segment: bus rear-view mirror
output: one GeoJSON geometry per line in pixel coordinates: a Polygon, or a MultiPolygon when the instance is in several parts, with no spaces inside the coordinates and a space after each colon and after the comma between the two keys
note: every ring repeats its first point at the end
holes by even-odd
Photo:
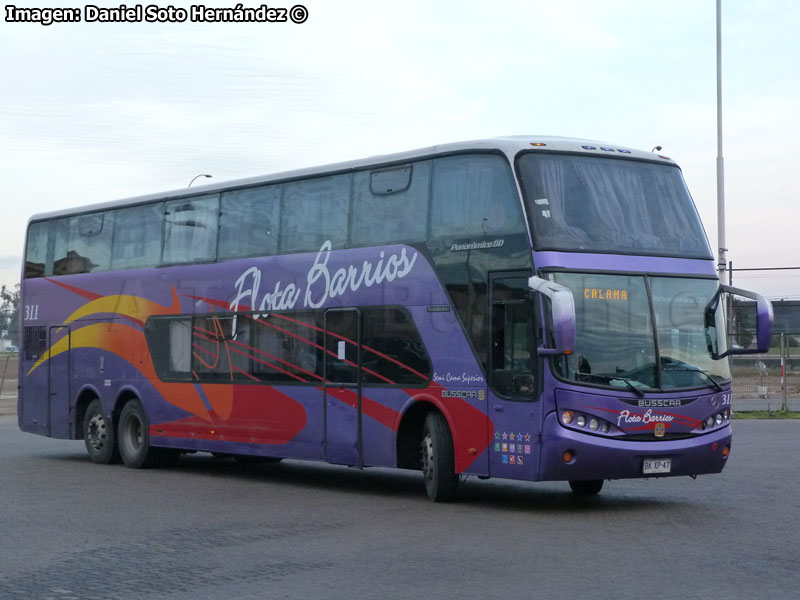
{"type": "Polygon", "coordinates": [[[732,355],[757,354],[768,352],[771,345],[773,318],[773,309],[770,301],[758,293],[721,284],[721,293],[715,302],[707,308],[706,328],[710,350],[713,358],[717,359],[732,355]],[[726,329],[725,325],[725,315],[729,316],[726,329]],[[727,338],[723,335],[727,331],[727,338]]]}
{"type": "Polygon", "coordinates": [[[572,353],[574,349],[576,336],[576,316],[574,300],[571,290],[559,284],[534,276],[528,279],[530,288],[547,298],[546,305],[547,320],[546,325],[548,332],[545,344],[538,349],[539,354],[552,354],[559,355],[572,353]]]}

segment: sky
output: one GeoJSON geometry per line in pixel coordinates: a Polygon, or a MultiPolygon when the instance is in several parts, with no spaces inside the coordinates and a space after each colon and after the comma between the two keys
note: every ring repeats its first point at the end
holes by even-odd
{"type": "MultiPolygon", "coordinates": [[[[714,0],[536,0],[460,1],[301,0],[308,13],[304,23],[95,22],[39,24],[8,21],[7,3],[0,24],[0,167],[3,194],[0,245],[0,282],[10,286],[18,281],[26,223],[31,214],[186,187],[195,175],[209,172],[217,182],[451,142],[512,134],[569,136],[647,150],[657,145],[681,166],[714,250],[717,246],[716,6],[714,0]]],[[[800,267],[800,240],[795,159],[800,130],[797,112],[800,95],[800,3],[788,0],[722,0],[723,153],[725,170],[726,244],[734,268],[800,267]]],[[[733,271],[733,284],[777,298],[800,299],[800,269],[784,271],[733,271]]],[[[87,3],[74,2],[14,2],[18,8],[77,7],[83,17],[87,3]]],[[[236,1],[206,1],[205,7],[236,7],[236,1]]],[[[191,3],[160,1],[153,7],[189,7],[191,3]]],[[[270,7],[291,9],[295,0],[279,0],[270,7]]],[[[94,1],[95,6],[119,7],[121,3],[94,1]]]]}

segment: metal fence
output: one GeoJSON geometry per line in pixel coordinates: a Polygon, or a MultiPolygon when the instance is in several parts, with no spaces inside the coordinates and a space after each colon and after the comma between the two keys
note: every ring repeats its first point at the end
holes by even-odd
{"type": "Polygon", "coordinates": [[[800,333],[782,333],[773,335],[773,344],[768,354],[736,356],[730,358],[733,378],[732,391],[732,403],[734,411],[744,412],[751,411],[774,411],[779,410],[800,411],[800,333]]]}

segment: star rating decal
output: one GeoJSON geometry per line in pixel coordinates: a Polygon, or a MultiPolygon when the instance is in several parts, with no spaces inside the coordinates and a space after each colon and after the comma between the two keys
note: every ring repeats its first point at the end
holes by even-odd
{"type": "Polygon", "coordinates": [[[493,450],[499,454],[501,464],[508,465],[520,466],[525,464],[524,455],[532,455],[532,435],[529,433],[502,432],[494,431],[494,439],[499,441],[493,445],[493,450]],[[517,443],[500,443],[499,440],[517,443]]]}

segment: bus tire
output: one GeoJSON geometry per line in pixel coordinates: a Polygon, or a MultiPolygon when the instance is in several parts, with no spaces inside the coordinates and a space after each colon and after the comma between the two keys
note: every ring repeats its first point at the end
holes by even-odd
{"type": "Polygon", "coordinates": [[[130,468],[148,468],[154,465],[157,459],[157,453],[150,447],[148,421],[144,409],[139,400],[131,399],[124,406],[120,414],[117,430],[119,450],[123,463],[130,468]]]}
{"type": "Polygon", "coordinates": [[[453,443],[452,436],[444,416],[438,412],[429,412],[425,418],[421,447],[422,453],[422,468],[426,492],[429,499],[435,502],[443,502],[451,500],[455,495],[458,487],[459,479],[455,472],[453,443]]]}
{"type": "Polygon", "coordinates": [[[88,454],[91,460],[98,464],[109,464],[117,461],[119,457],[114,431],[113,424],[106,420],[102,412],[102,405],[99,399],[95,398],[89,403],[84,414],[83,425],[83,437],[88,454]]]}
{"type": "Polygon", "coordinates": [[[603,480],[585,480],[581,481],[569,481],[570,488],[574,494],[581,496],[586,496],[597,495],[602,489],[604,482],[603,480]]]}

